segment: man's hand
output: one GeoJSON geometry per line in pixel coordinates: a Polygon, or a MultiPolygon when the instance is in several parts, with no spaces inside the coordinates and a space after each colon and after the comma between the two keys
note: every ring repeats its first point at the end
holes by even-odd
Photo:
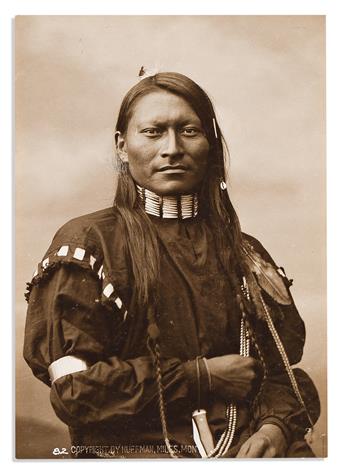
{"type": "Polygon", "coordinates": [[[251,357],[245,357],[235,354],[211,358],[206,361],[210,372],[213,392],[226,400],[244,400],[255,394],[255,387],[257,387],[262,376],[262,368],[260,362],[251,357]]]}
{"type": "Polygon", "coordinates": [[[241,447],[237,455],[238,458],[277,458],[284,457],[287,449],[287,444],[286,439],[282,431],[278,426],[271,424],[264,424],[261,428],[248,439],[241,447]]]}

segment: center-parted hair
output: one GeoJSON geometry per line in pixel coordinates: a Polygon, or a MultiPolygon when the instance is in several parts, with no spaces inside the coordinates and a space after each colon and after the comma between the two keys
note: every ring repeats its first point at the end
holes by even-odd
{"type": "MultiPolygon", "coordinates": [[[[241,262],[241,244],[242,240],[239,222],[226,190],[222,190],[220,185],[225,179],[228,154],[226,144],[217,121],[213,105],[209,97],[201,87],[185,75],[173,72],[161,72],[152,76],[146,77],[141,80],[126,93],[121,105],[115,129],[125,135],[136,105],[141,98],[151,93],[159,91],[165,91],[176,95],[184,99],[192,108],[200,119],[207,139],[209,143],[209,154],[207,170],[199,191],[200,215],[206,217],[212,229],[220,260],[224,268],[229,275],[232,284],[238,289],[238,283],[235,275],[241,262]]],[[[127,245],[127,253],[130,260],[134,279],[133,296],[137,305],[146,306],[156,300],[157,281],[159,274],[159,247],[155,230],[137,195],[135,184],[126,163],[122,163],[118,156],[119,173],[117,189],[114,204],[122,218],[127,245]]]]}

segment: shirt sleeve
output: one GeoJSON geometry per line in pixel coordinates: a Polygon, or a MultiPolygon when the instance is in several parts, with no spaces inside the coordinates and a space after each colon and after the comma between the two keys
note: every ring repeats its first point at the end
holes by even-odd
{"type": "MultiPolygon", "coordinates": [[[[78,263],[69,262],[62,265],[55,265],[49,272],[47,267],[46,276],[31,287],[25,333],[24,356],[35,376],[51,387],[51,403],[58,417],[69,426],[76,427],[91,423],[114,422],[125,417],[132,418],[143,414],[154,406],[157,410],[157,387],[154,366],[150,354],[128,360],[122,360],[116,353],[116,346],[120,347],[125,323],[123,306],[119,309],[115,303],[109,308],[101,302],[104,295],[99,278],[78,263]],[[52,383],[49,379],[48,370],[49,364],[65,356],[74,356],[81,359],[87,363],[88,369],[62,376],[52,383]],[[115,340],[118,333],[119,341],[115,340]]],[[[179,359],[162,359],[161,363],[165,400],[168,405],[188,397],[188,385],[179,359]]]]}
{"type": "Polygon", "coordinates": [[[293,369],[293,371],[303,399],[308,412],[308,416],[305,408],[301,406],[293,390],[289,379],[287,373],[282,373],[278,375],[270,376],[264,384],[259,403],[255,405],[254,416],[256,423],[255,431],[257,430],[264,424],[270,423],[279,426],[283,432],[289,444],[296,440],[303,439],[306,433],[306,429],[311,427],[311,421],[314,426],[320,414],[320,403],[317,391],[313,382],[306,372],[301,369],[293,369]]]}
{"type": "MultiPolygon", "coordinates": [[[[289,442],[299,439],[303,439],[307,429],[313,427],[320,415],[320,402],[317,390],[313,382],[307,373],[300,368],[292,368],[293,377],[304,403],[304,407],[298,399],[283,361],[282,355],[266,321],[258,321],[255,328],[255,332],[266,363],[267,377],[264,382],[254,410],[254,421],[257,431],[264,423],[272,423],[280,427],[289,442]]],[[[290,290],[292,281],[287,278],[283,269],[277,266],[271,256],[257,240],[251,237],[250,242],[257,253],[276,270],[280,270],[279,278],[284,282],[291,304],[281,304],[274,300],[274,293],[268,294],[263,288],[262,295],[271,318],[271,322],[283,348],[290,368],[300,362],[302,358],[305,339],[305,325],[295,305],[290,290]]]]}

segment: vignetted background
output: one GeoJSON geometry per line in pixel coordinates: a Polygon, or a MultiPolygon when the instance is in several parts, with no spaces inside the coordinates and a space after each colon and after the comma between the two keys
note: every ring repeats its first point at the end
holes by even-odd
{"type": "Polygon", "coordinates": [[[49,402],[49,389],[34,378],[22,358],[22,351],[26,306],[23,296],[26,281],[30,280],[34,268],[41,259],[58,227],[73,217],[112,205],[115,181],[113,135],[115,121],[122,96],[136,81],[141,65],[185,73],[200,84],[213,99],[219,120],[231,151],[231,196],[240,218],[243,230],[257,237],[294,282],[292,292],[307,329],[307,338],[302,366],[314,379],[321,397],[322,413],[314,434],[313,448],[318,456],[326,456],[326,259],[325,132],[325,21],[321,16],[23,16],[15,18],[16,150],[16,376],[17,458],[51,458],[53,448],[68,446],[67,428],[55,417],[49,402]]]}

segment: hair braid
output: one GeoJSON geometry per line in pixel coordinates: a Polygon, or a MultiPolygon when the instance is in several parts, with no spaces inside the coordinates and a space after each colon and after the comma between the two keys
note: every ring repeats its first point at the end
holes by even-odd
{"type": "Polygon", "coordinates": [[[158,396],[159,410],[160,418],[164,441],[166,446],[169,453],[172,458],[177,458],[179,457],[174,451],[170,444],[167,426],[165,407],[163,392],[162,374],[160,362],[160,347],[158,342],[159,334],[159,330],[155,320],[154,311],[151,305],[147,313],[148,325],[148,329],[147,346],[151,354],[155,370],[156,376],[156,380],[158,391],[158,396]]]}

